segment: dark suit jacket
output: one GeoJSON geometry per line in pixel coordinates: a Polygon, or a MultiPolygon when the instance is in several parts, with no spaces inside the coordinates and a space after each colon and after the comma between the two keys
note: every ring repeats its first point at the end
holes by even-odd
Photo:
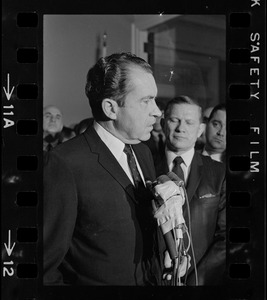
{"type": "MultiPolygon", "coordinates": [[[[47,154],[44,160],[45,165],[44,170],[44,281],[45,285],[68,284],[95,285],[142,285],[147,282],[149,260],[153,254],[152,248],[153,238],[152,232],[156,224],[152,217],[151,210],[151,195],[147,191],[142,197],[135,195],[133,186],[125,173],[110,151],[98,136],[93,127],[90,127],[81,135],[60,145],[47,154]]],[[[143,172],[145,179],[155,180],[155,172],[150,151],[146,146],[141,143],[133,146],[136,155],[143,172]]]]}
{"type": "MultiPolygon", "coordinates": [[[[183,207],[185,221],[188,228],[191,226],[191,231],[194,250],[197,266],[199,285],[213,285],[222,284],[226,261],[226,202],[225,179],[225,164],[215,161],[208,157],[195,152],[192,162],[191,169],[188,179],[186,189],[189,202],[191,222],[190,223],[186,203],[183,207]]],[[[193,270],[192,246],[188,254],[191,256],[191,267],[188,274],[187,285],[195,285],[195,274],[193,270]]],[[[166,158],[156,167],[157,176],[168,173],[168,168],[166,158]]],[[[189,242],[184,234],[184,239],[186,244],[189,242]]]]}

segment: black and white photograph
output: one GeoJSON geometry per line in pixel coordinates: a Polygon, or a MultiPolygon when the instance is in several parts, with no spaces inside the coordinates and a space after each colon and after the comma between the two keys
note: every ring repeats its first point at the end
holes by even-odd
{"type": "Polygon", "coordinates": [[[44,153],[44,280],[44,284],[153,286],[172,285],[223,285],[226,265],[226,192],[224,154],[226,147],[225,68],[225,41],[226,23],[225,16],[218,15],[167,15],[96,15],[69,16],[46,15],[44,19],[44,153]],[[163,201],[152,208],[153,196],[158,193],[163,201]],[[87,130],[77,129],[84,120],[88,120],[87,130]],[[177,180],[165,178],[170,171],[178,176],[177,180]],[[212,116],[207,115],[207,125],[203,121],[202,114],[208,110],[212,116]],[[163,145],[159,154],[159,134],[163,145]],[[170,240],[171,246],[165,244],[166,234],[170,240]],[[149,182],[155,185],[149,192],[149,182]],[[179,185],[179,179],[183,184],[184,190],[179,185]],[[177,163],[178,156],[183,162],[177,163]]]}
{"type": "Polygon", "coordinates": [[[263,111],[265,90],[263,83],[265,74],[264,62],[265,41],[263,25],[256,17],[266,5],[259,0],[255,0],[234,6],[204,4],[171,10],[147,9],[135,13],[123,12],[100,13],[99,9],[84,9],[84,4],[62,8],[51,3],[39,4],[40,11],[31,8],[23,11],[20,6],[4,4],[2,45],[4,61],[2,72],[2,125],[2,265],[3,299],[104,299],[108,297],[116,299],[264,299],[265,241],[264,235],[265,179],[264,130],[265,115],[263,111]]]}

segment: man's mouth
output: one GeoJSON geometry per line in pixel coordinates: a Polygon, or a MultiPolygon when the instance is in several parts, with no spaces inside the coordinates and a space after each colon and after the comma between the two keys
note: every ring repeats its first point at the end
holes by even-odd
{"type": "Polygon", "coordinates": [[[185,137],[181,136],[174,136],[174,138],[179,140],[182,139],[187,139],[185,137]]]}
{"type": "Polygon", "coordinates": [[[224,141],[220,139],[216,138],[215,137],[214,141],[219,143],[223,143],[224,141]]]}

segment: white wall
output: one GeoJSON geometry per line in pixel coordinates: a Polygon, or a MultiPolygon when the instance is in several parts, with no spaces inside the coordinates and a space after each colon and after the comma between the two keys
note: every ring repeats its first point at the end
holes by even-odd
{"type": "Polygon", "coordinates": [[[97,51],[99,38],[106,32],[107,34],[107,55],[117,52],[126,52],[131,51],[131,23],[133,19],[133,15],[44,15],[44,105],[53,104],[57,106],[62,111],[65,125],[70,126],[84,119],[92,116],[88,101],[84,91],[87,73],[90,67],[94,65],[97,59],[97,51]]]}

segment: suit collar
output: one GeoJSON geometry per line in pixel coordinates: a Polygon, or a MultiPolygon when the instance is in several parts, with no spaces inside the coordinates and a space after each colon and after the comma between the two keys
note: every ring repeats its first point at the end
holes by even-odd
{"type": "MultiPolygon", "coordinates": [[[[93,127],[92,125],[84,132],[84,136],[91,151],[93,153],[98,156],[98,161],[101,166],[121,185],[130,196],[134,202],[136,202],[134,193],[134,189],[132,184],[130,180],[122,168],[109,149],[106,145],[100,138],[93,127]]],[[[133,147],[143,173],[145,180],[151,178],[150,169],[147,165],[147,162],[138,147],[135,144],[133,147]]]]}
{"type": "Polygon", "coordinates": [[[148,161],[148,157],[144,155],[144,148],[139,146],[141,145],[139,144],[133,144],[132,147],[136,156],[140,166],[142,169],[143,174],[145,181],[148,180],[153,180],[155,179],[155,175],[153,171],[152,173],[151,163],[153,166],[153,162],[149,160],[148,161]]]}

